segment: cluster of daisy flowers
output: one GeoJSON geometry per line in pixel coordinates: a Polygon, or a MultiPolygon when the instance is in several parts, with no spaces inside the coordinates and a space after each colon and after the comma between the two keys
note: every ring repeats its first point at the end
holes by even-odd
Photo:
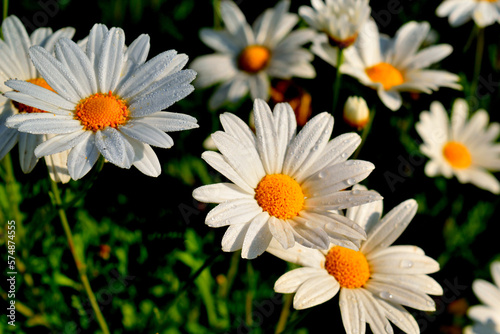
{"type": "MultiPolygon", "coordinates": [[[[382,195],[359,184],[376,168],[371,162],[350,158],[364,140],[356,133],[345,133],[331,139],[334,123],[333,114],[325,112],[314,115],[298,132],[297,115],[289,103],[269,104],[272,79],[315,79],[316,71],[312,63],[315,55],[336,69],[337,75],[347,75],[375,91],[382,105],[391,112],[403,108],[404,92],[431,94],[441,88],[462,90],[458,75],[432,67],[454,52],[450,44],[421,47],[430,34],[430,23],[411,21],[401,26],[392,38],[379,31],[367,0],[311,0],[311,6],[301,6],[297,14],[289,12],[291,1],[281,1],[273,8],[266,9],[251,26],[235,2],[226,0],[219,3],[224,29],[201,29],[199,38],[216,53],[196,57],[187,70],[188,56],[173,50],[166,51],[148,60],[149,35],[141,35],[127,46],[123,29],[95,24],[87,37],[78,42],[73,42],[74,29],[67,27],[54,32],[48,28],[37,29],[29,36],[18,17],[10,16],[1,24],[4,40],[0,42],[0,84],[3,95],[0,101],[0,160],[18,144],[21,170],[30,173],[43,156],[52,179],[58,183],[84,178],[101,158],[125,170],[134,167],[147,176],[161,176],[161,164],[152,147],[169,148],[175,143],[167,133],[198,128],[197,120],[191,116],[165,110],[197,89],[217,85],[208,103],[209,109],[217,110],[229,103],[236,103],[249,96],[253,102],[252,127],[233,113],[220,113],[222,129],[210,135],[215,150],[203,152],[202,159],[226,178],[226,182],[204,185],[193,190],[192,196],[200,202],[217,204],[206,216],[206,226],[227,227],[221,242],[223,252],[241,251],[242,258],[254,259],[266,252],[300,267],[283,274],[275,283],[274,290],[280,293],[294,293],[293,306],[297,309],[311,308],[338,296],[342,322],[347,333],[365,333],[368,324],[373,333],[393,333],[392,323],[406,333],[421,333],[418,323],[406,308],[435,312],[436,305],[432,297],[444,294],[440,284],[428,275],[439,271],[439,264],[416,245],[393,245],[416,215],[418,204],[413,198],[404,201],[383,215],[382,195]],[[301,18],[309,26],[295,29],[301,18]]],[[[441,102],[435,100],[426,111],[421,112],[415,129],[423,141],[419,150],[428,158],[424,173],[430,177],[456,177],[460,183],[469,183],[495,194],[500,194],[500,183],[493,173],[500,170],[499,123],[490,123],[487,110],[476,110],[469,118],[469,107],[465,99],[455,99],[450,116],[441,102]]],[[[480,279],[473,284],[474,292],[485,306],[473,306],[468,313],[475,323],[467,329],[468,333],[500,332],[500,266],[494,262],[491,270],[496,287],[480,279]]],[[[445,0],[437,9],[437,16],[448,16],[451,26],[461,25],[471,19],[481,28],[500,21],[499,1],[445,0]]],[[[370,122],[370,109],[363,97],[348,97],[342,117],[348,124],[360,130],[370,122]]]]}

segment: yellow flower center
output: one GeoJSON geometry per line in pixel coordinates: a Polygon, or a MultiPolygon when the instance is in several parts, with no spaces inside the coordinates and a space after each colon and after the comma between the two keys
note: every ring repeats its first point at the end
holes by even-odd
{"type": "MultiPolygon", "coordinates": [[[[46,113],[46,111],[26,105],[15,101],[12,101],[14,105],[18,110],[19,113],[46,113]]],[[[43,78],[34,78],[36,79],[32,79],[26,80],[26,81],[36,85],[52,91],[55,92],[47,83],[43,78]]]]}
{"type": "Polygon", "coordinates": [[[469,167],[472,162],[472,158],[470,152],[466,146],[461,143],[453,141],[450,141],[445,144],[443,148],[443,154],[446,159],[452,167],[459,169],[464,169],[469,167]]]}
{"type": "Polygon", "coordinates": [[[80,101],[76,108],[75,119],[79,120],[86,130],[96,131],[101,130],[109,126],[116,128],[120,125],[124,124],[128,120],[129,112],[127,105],[124,101],[112,95],[111,91],[107,94],[97,93],[86,98],[80,101]]]}
{"type": "Polygon", "coordinates": [[[304,203],[304,195],[300,186],[296,181],[287,175],[279,174],[270,174],[272,175],[267,175],[260,181],[255,190],[255,198],[262,209],[271,215],[280,219],[289,219],[295,217],[302,210],[304,203]]]}
{"type": "Polygon", "coordinates": [[[243,49],[238,57],[238,67],[242,70],[249,73],[254,73],[258,72],[267,66],[269,62],[271,54],[270,51],[266,47],[258,45],[250,45],[243,49]]]}
{"type": "Polygon", "coordinates": [[[388,90],[394,86],[399,85],[404,83],[404,78],[401,72],[392,65],[387,63],[382,62],[368,68],[365,70],[370,79],[374,82],[378,82],[382,84],[385,90],[388,90]]]}
{"type": "Polygon", "coordinates": [[[342,288],[358,288],[364,285],[368,280],[370,276],[370,272],[369,265],[363,253],[339,246],[332,247],[326,255],[325,268],[330,275],[334,276],[342,288]]]}

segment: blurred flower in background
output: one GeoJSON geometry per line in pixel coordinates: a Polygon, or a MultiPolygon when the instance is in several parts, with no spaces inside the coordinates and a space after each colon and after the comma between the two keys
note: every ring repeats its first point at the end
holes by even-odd
{"type": "MultiPolygon", "coordinates": [[[[29,48],[33,45],[38,45],[46,49],[49,53],[53,53],[56,41],[61,37],[72,38],[75,32],[75,28],[69,27],[63,28],[55,32],[50,28],[38,28],[29,36],[21,21],[15,16],[9,16],[2,23],[2,33],[5,40],[0,42],[0,90],[5,93],[11,89],[3,83],[10,79],[24,80],[47,90],[54,91],[41,76],[30,60],[28,53],[29,48]]],[[[30,173],[38,162],[38,157],[34,153],[36,146],[55,135],[49,134],[33,134],[20,132],[16,129],[7,128],[5,124],[7,118],[13,115],[20,114],[45,113],[46,111],[13,101],[0,95],[0,161],[18,143],[20,165],[23,173],[30,173]]],[[[54,181],[66,183],[70,180],[66,165],[68,152],[62,152],[46,156],[45,161],[51,177],[54,181]]]]}
{"type": "Polygon", "coordinates": [[[222,19],[225,24],[225,30],[207,29],[200,29],[200,39],[217,53],[197,57],[190,66],[197,72],[198,76],[194,83],[196,87],[204,88],[220,83],[208,102],[210,110],[220,108],[225,102],[235,103],[245,97],[249,91],[252,99],[259,98],[268,101],[270,93],[270,78],[289,79],[293,77],[314,78],[316,74],[311,62],[314,55],[301,47],[313,39],[314,31],[310,29],[301,29],[291,32],[298,21],[298,15],[288,12],[290,1],[281,1],[272,9],[268,9],[256,19],[252,27],[248,24],[244,15],[233,1],[221,1],[220,7],[222,19]]]}
{"type": "Polygon", "coordinates": [[[451,119],[449,119],[446,111],[441,103],[436,101],[431,104],[430,110],[420,113],[420,121],[416,123],[416,129],[424,142],[420,148],[421,152],[430,158],[425,167],[426,176],[433,177],[440,175],[451,178],[454,174],[461,183],[470,183],[496,194],[500,193],[500,182],[488,171],[500,171],[500,157],[499,144],[495,142],[500,133],[500,123],[494,123],[488,124],[489,116],[485,109],[477,110],[468,121],[469,112],[467,102],[462,99],[458,99],[454,102],[451,114],[451,119]]]}
{"type": "Polygon", "coordinates": [[[491,264],[491,272],[494,284],[481,279],[476,279],[473,283],[472,288],[476,296],[485,305],[480,305],[472,306],[468,311],[468,315],[474,322],[474,324],[465,328],[464,333],[467,334],[500,334],[500,261],[496,261],[491,264]]]}
{"type": "Polygon", "coordinates": [[[188,57],[173,50],[164,52],[146,63],[149,46],[149,36],[141,35],[125,50],[125,34],[121,28],[109,28],[97,23],[90,32],[85,53],[76,43],[62,37],[56,44],[56,58],[40,47],[30,48],[30,54],[35,66],[49,84],[59,95],[24,81],[10,80],[5,84],[17,91],[4,94],[15,101],[49,111],[45,113],[16,115],[9,117],[6,124],[22,132],[58,135],[39,145],[34,152],[39,157],[71,149],[68,158],[68,170],[72,178],[76,180],[87,174],[102,154],[105,159],[122,168],[129,168],[133,165],[146,175],[157,176],[162,172],[158,158],[150,146],[168,148],[173,145],[173,139],[164,132],[197,128],[196,119],[187,115],[159,111],[170,106],[192,92],[194,87],[190,83],[196,75],[193,70],[181,70],[187,62],[188,57]]]}
{"type": "Polygon", "coordinates": [[[342,0],[338,1],[332,0],[326,0],[326,2],[319,0],[311,0],[312,7],[302,6],[299,9],[299,14],[310,26],[318,31],[323,33],[327,36],[329,44],[334,47],[343,48],[348,47],[354,43],[358,35],[358,31],[369,18],[371,9],[367,0],[342,0]]]}
{"type": "MultiPolygon", "coordinates": [[[[439,271],[439,263],[425,255],[423,250],[415,246],[390,246],[406,228],[416,213],[418,204],[411,198],[395,207],[381,219],[382,209],[382,200],[347,209],[346,217],[354,221],[366,230],[367,239],[361,243],[359,251],[333,245],[326,251],[310,249],[297,245],[285,251],[274,239],[267,251],[283,260],[303,266],[283,275],[275,282],[275,291],[282,293],[295,293],[293,300],[294,309],[303,309],[312,307],[330,300],[340,291],[339,304],[345,331],[349,333],[364,333],[367,322],[374,334],[393,333],[389,320],[406,333],[415,334],[420,333],[419,325],[413,317],[402,305],[425,311],[435,311],[435,302],[427,294],[442,295],[443,291],[438,282],[426,275],[439,271]]],[[[365,190],[365,186],[355,185],[355,191],[365,190]]]]}
{"type": "Polygon", "coordinates": [[[359,160],[347,160],[361,142],[356,133],[345,134],[329,141],[333,128],[333,117],[325,111],[310,120],[296,136],[297,125],[294,113],[289,104],[281,103],[276,105],[273,113],[264,100],[256,99],[254,103],[256,134],[240,119],[231,113],[221,114],[221,120],[224,130],[211,135],[220,153],[209,151],[203,153],[202,158],[232,182],[207,185],[193,190],[193,197],[200,202],[219,204],[208,213],[205,221],[208,226],[215,227],[229,226],[222,240],[222,250],[231,252],[242,249],[242,257],[252,259],[264,253],[273,237],[285,248],[291,247],[297,242],[307,247],[325,249],[332,243],[357,250],[360,239],[365,237],[363,229],[344,216],[327,211],[342,209],[381,199],[378,193],[365,190],[350,191],[344,190],[366,178],[374,168],[373,164],[359,160]]]}
{"type": "Polygon", "coordinates": [[[297,121],[297,125],[301,127],[304,126],[309,119],[312,113],[311,100],[311,95],[303,88],[291,80],[277,80],[271,87],[271,91],[270,106],[272,107],[278,103],[287,102],[294,111],[297,121]]]}
{"type": "MultiPolygon", "coordinates": [[[[354,45],[344,50],[345,62],[340,66],[340,71],[357,79],[363,84],[376,90],[381,101],[390,109],[394,111],[399,109],[402,104],[402,98],[400,92],[404,91],[411,92],[423,92],[429,94],[441,87],[447,87],[455,89],[461,89],[458,76],[443,70],[424,69],[449,55],[453,49],[450,45],[444,44],[433,46],[419,50],[420,46],[428,34],[430,26],[427,22],[418,23],[413,21],[405,24],[397,31],[395,36],[392,40],[380,34],[374,20],[370,20],[364,24],[354,45]]],[[[317,55],[332,65],[336,67],[336,58],[315,41],[313,49],[317,55]]]]}
{"type": "Polygon", "coordinates": [[[451,26],[456,27],[461,25],[473,19],[476,25],[481,28],[494,24],[496,22],[500,22],[500,1],[496,0],[445,0],[437,7],[436,12],[437,16],[442,17],[448,17],[448,20],[451,26]]]}

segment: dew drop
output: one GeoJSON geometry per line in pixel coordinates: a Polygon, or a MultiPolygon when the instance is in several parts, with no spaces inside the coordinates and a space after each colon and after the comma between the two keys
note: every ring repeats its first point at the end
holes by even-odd
{"type": "Polygon", "coordinates": [[[393,297],[393,295],[386,291],[382,291],[384,292],[380,292],[379,295],[381,298],[386,299],[392,299],[393,297]]]}
{"type": "Polygon", "coordinates": [[[345,152],[341,154],[341,158],[346,158],[347,156],[347,152],[346,154],[345,152]]]}
{"type": "Polygon", "coordinates": [[[403,268],[409,268],[413,267],[413,262],[409,260],[402,260],[400,263],[400,267],[403,268]]]}
{"type": "Polygon", "coordinates": [[[360,193],[360,190],[356,189],[355,188],[352,192],[352,194],[356,195],[360,193]]]}
{"type": "Polygon", "coordinates": [[[318,174],[318,178],[322,179],[323,178],[327,175],[326,174],[325,172],[321,172],[318,174]]]}
{"type": "Polygon", "coordinates": [[[356,183],[355,179],[351,178],[350,177],[347,181],[347,184],[352,185],[356,183]]]}

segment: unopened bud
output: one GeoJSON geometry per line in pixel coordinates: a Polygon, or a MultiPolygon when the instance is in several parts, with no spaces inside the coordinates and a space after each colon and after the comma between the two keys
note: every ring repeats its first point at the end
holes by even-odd
{"type": "Polygon", "coordinates": [[[369,119],[369,110],[365,100],[361,97],[352,96],[347,99],[344,107],[343,116],[344,119],[347,124],[358,129],[362,129],[368,123],[369,119]]]}

